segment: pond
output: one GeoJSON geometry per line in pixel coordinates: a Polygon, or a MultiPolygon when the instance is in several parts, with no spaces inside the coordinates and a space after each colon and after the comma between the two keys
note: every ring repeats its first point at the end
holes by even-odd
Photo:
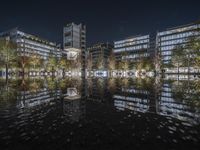
{"type": "Polygon", "coordinates": [[[40,77],[42,78],[12,79],[6,81],[0,78],[0,141],[1,149],[70,149],[74,150],[81,149],[104,149],[108,150],[115,149],[145,149],[149,148],[154,149],[199,149],[200,144],[200,80],[194,79],[182,80],[155,78],[89,78],[85,79],[77,78],[54,78],[40,77]]]}

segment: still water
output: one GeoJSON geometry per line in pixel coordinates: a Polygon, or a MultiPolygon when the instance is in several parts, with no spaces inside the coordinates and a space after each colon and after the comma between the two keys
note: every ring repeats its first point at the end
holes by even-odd
{"type": "Polygon", "coordinates": [[[67,78],[63,79],[55,78],[30,78],[28,79],[10,79],[7,83],[4,79],[0,79],[0,149],[70,149],[74,150],[81,149],[103,149],[107,150],[116,149],[181,149],[200,149],[200,80],[178,80],[155,78],[130,78],[132,79],[120,78],[116,79],[112,78],[91,78],[85,79],[67,78]]]}

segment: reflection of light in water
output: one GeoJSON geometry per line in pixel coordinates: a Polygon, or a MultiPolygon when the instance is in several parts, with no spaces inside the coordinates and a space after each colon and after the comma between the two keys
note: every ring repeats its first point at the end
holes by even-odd
{"type": "MultiPolygon", "coordinates": [[[[198,118],[200,118],[200,114],[196,112],[195,113],[195,108],[192,107],[186,103],[187,100],[185,96],[183,96],[180,100],[180,96],[183,94],[187,94],[186,95],[189,93],[183,93],[185,92],[181,91],[181,87],[184,85],[180,82],[174,82],[173,84],[169,83],[164,83],[161,89],[161,91],[160,96],[158,100],[159,101],[158,112],[160,115],[169,116],[178,119],[182,121],[185,121],[191,124],[198,124],[200,121],[198,118]],[[179,92],[181,95],[178,97],[177,97],[173,94],[177,92],[179,92]]],[[[184,88],[186,88],[185,86],[184,88]]]]}
{"type": "MultiPolygon", "coordinates": [[[[31,91],[23,91],[19,92],[19,96],[18,94],[17,98],[18,101],[17,108],[30,108],[41,105],[45,103],[47,103],[55,99],[55,98],[51,96],[51,92],[50,92],[45,88],[39,90],[34,94],[32,94],[31,91]]],[[[60,91],[57,91],[57,95],[60,95],[60,91]]]]}
{"type": "Polygon", "coordinates": [[[162,87],[161,95],[159,101],[159,112],[157,112],[161,115],[170,116],[176,118],[180,120],[185,121],[196,124],[197,123],[200,121],[193,119],[196,118],[200,118],[200,114],[197,114],[192,111],[190,107],[186,103],[182,102],[181,103],[177,101],[173,98],[172,89],[170,85],[170,84],[165,83],[164,85],[163,83],[163,89],[162,87]]]}
{"type": "MultiPolygon", "coordinates": [[[[137,89],[134,88],[134,86],[130,86],[126,88],[122,87],[117,89],[119,89],[118,93],[123,93],[121,94],[117,94],[113,95],[114,102],[114,106],[118,109],[121,110],[125,110],[127,109],[140,112],[151,112],[159,114],[159,115],[172,117],[182,121],[187,122],[190,124],[196,124],[200,123],[200,113],[197,112],[197,108],[193,108],[193,107],[187,104],[185,100],[180,101],[175,98],[172,92],[176,89],[172,89],[171,85],[173,84],[169,83],[164,83],[162,87],[161,86],[161,90],[156,93],[155,89],[153,93],[147,90],[137,89]],[[158,98],[154,97],[158,95],[158,98]]],[[[179,85],[183,85],[180,82],[179,85]]],[[[176,88],[180,88],[177,85],[176,88]]]]}
{"type": "Polygon", "coordinates": [[[95,71],[94,74],[95,77],[107,77],[108,73],[109,72],[105,71],[97,70],[99,71],[95,71]]]}
{"type": "Polygon", "coordinates": [[[148,99],[143,99],[135,97],[129,97],[117,95],[115,95],[113,96],[114,100],[114,104],[117,108],[118,109],[122,110],[126,109],[142,112],[147,112],[149,108],[148,101],[148,99]]]}
{"type": "Polygon", "coordinates": [[[81,100],[79,99],[75,99],[77,100],[64,100],[63,107],[63,111],[64,115],[69,117],[70,121],[74,122],[75,121],[79,121],[79,120],[83,113],[82,108],[81,100]]]}
{"type": "Polygon", "coordinates": [[[77,89],[75,88],[67,88],[67,97],[66,95],[64,99],[80,99],[81,97],[79,94],[77,89]]]}
{"type": "Polygon", "coordinates": [[[183,74],[176,75],[178,74],[166,74],[165,76],[165,80],[179,80],[177,79],[182,80],[189,80],[187,79],[191,80],[195,80],[196,77],[194,75],[190,75],[188,76],[187,74],[181,75],[183,74]]]}
{"type": "Polygon", "coordinates": [[[146,90],[134,89],[134,87],[126,88],[122,87],[122,92],[132,93],[143,94],[149,94],[150,92],[146,90]]]}

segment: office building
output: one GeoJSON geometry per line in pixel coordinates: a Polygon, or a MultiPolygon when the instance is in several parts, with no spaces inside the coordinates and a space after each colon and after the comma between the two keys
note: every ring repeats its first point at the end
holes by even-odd
{"type": "Polygon", "coordinates": [[[160,53],[161,57],[161,62],[164,64],[169,64],[169,62],[170,62],[173,49],[178,45],[182,45],[183,46],[187,43],[189,38],[192,37],[199,36],[198,30],[200,29],[200,22],[196,22],[194,23],[193,23],[168,29],[157,33],[157,48],[160,53]]]}
{"type": "Polygon", "coordinates": [[[63,34],[63,46],[64,52],[67,56],[67,59],[72,60],[76,60],[81,62],[82,68],[82,73],[84,73],[85,65],[85,61],[86,43],[86,26],[82,24],[81,24],[70,23],[65,26],[64,25],[63,34]]]}
{"type": "Polygon", "coordinates": [[[0,33],[0,37],[4,38],[8,38],[12,41],[17,44],[17,50],[21,56],[25,56],[29,57],[33,54],[38,54],[42,59],[47,60],[48,56],[51,54],[57,57],[60,57],[61,55],[61,51],[57,44],[38,37],[21,31],[16,28],[5,32],[0,33]]]}
{"type": "Polygon", "coordinates": [[[90,69],[94,70],[98,69],[107,70],[108,68],[108,60],[113,48],[113,45],[108,43],[99,43],[97,44],[96,44],[88,48],[87,47],[88,55],[88,61],[90,58],[90,60],[92,64],[92,68],[90,69]]]}
{"type": "Polygon", "coordinates": [[[118,61],[122,60],[126,60],[132,62],[136,62],[142,59],[151,57],[151,56],[153,57],[154,51],[155,50],[150,47],[152,46],[150,41],[151,37],[150,35],[145,35],[141,36],[136,36],[127,38],[119,41],[115,41],[114,44],[114,51],[116,58],[118,61]]]}

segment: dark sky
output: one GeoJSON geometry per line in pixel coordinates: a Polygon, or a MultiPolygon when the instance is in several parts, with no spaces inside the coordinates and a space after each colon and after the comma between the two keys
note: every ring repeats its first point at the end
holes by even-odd
{"type": "Polygon", "coordinates": [[[110,42],[134,35],[141,34],[147,34],[158,30],[160,31],[166,28],[189,23],[193,21],[200,20],[200,0],[187,0],[189,1],[181,0],[114,0],[68,0],[33,0],[6,0],[1,2],[0,13],[0,32],[11,28],[16,27],[28,33],[37,35],[54,42],[62,43],[62,33],[63,25],[69,22],[73,22],[77,23],[84,22],[87,26],[87,46],[97,42],[104,42],[108,41],[110,42]]]}

